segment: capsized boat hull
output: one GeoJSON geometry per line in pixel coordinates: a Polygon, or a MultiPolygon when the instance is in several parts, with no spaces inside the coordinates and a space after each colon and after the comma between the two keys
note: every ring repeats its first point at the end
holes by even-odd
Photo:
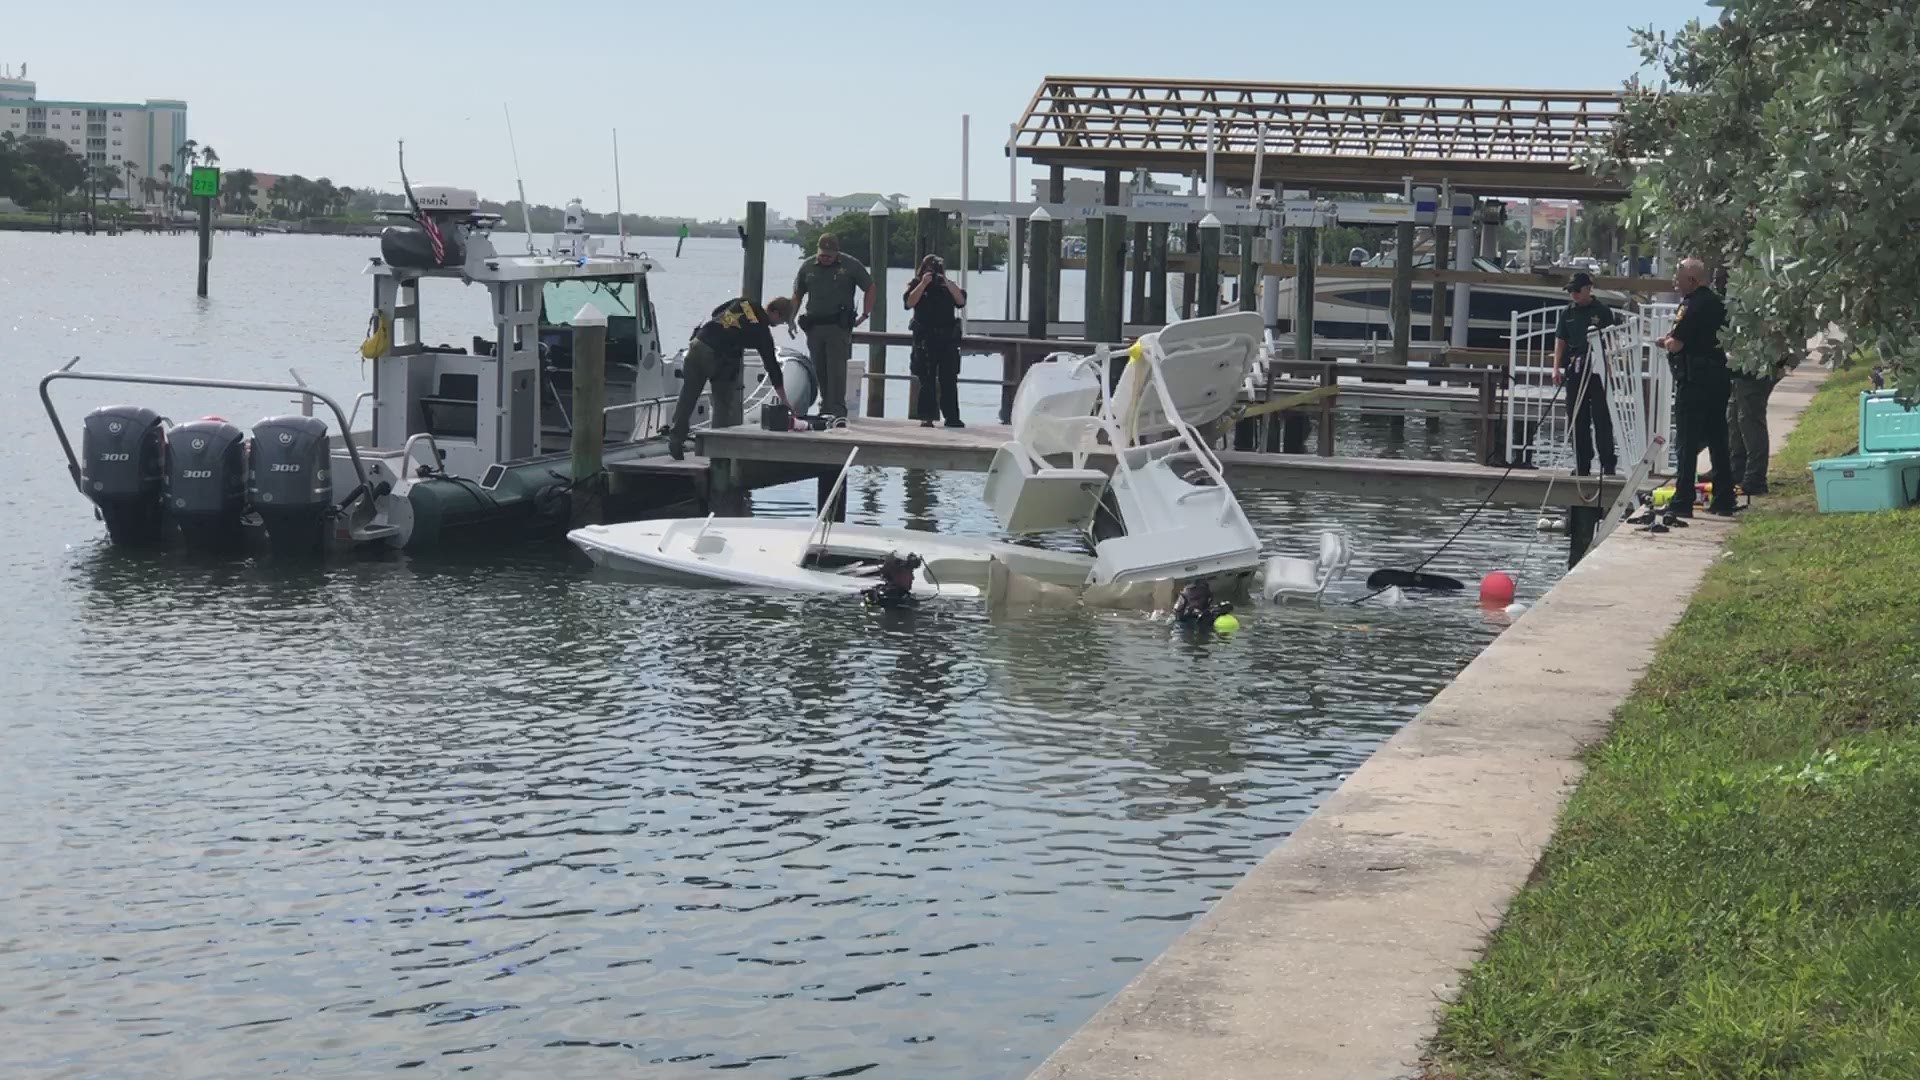
{"type": "Polygon", "coordinates": [[[915,596],[984,596],[995,560],[1028,577],[1055,584],[1082,586],[1094,562],[1090,556],[973,538],[946,536],[925,531],[842,524],[823,530],[812,519],[706,518],[667,519],[584,526],[568,532],[567,537],[600,567],[670,583],[719,585],[854,596],[877,583],[877,562],[888,553],[918,554],[925,564],[916,574],[915,596]],[[811,549],[816,555],[803,567],[801,557],[811,549]]]}

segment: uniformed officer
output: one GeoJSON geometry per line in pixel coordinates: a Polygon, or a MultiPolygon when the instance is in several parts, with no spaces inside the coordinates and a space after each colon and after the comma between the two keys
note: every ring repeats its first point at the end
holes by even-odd
{"type": "Polygon", "coordinates": [[[686,352],[682,369],[682,385],[669,431],[668,452],[675,461],[683,458],[689,423],[703,387],[712,386],[712,422],[714,427],[738,426],[742,421],[742,366],[746,348],[758,350],[769,380],[783,404],[787,402],[771,329],[788,321],[794,310],[794,302],[779,296],[761,306],[742,296],[715,307],[709,319],[696,329],[686,352]]]}
{"type": "Polygon", "coordinates": [[[1709,513],[1729,515],[1737,511],[1729,459],[1726,414],[1730,388],[1725,352],[1718,339],[1727,315],[1720,297],[1709,287],[1703,262],[1690,256],[1680,262],[1675,275],[1675,287],[1682,295],[1671,331],[1657,341],[1668,353],[1675,380],[1677,474],[1670,509],[1676,517],[1692,518],[1698,453],[1706,448],[1715,480],[1709,513]]]}
{"type": "Polygon", "coordinates": [[[1556,335],[1553,369],[1554,383],[1564,386],[1565,400],[1575,437],[1576,475],[1589,475],[1597,444],[1602,473],[1616,475],[1617,460],[1612,422],[1604,377],[1599,368],[1592,335],[1619,322],[1617,314],[1593,297],[1592,279],[1585,271],[1574,274],[1566,287],[1573,301],[1562,311],[1556,335]]]}
{"type": "Polygon", "coordinates": [[[822,415],[844,419],[847,415],[846,394],[846,367],[852,351],[852,329],[868,320],[874,298],[874,285],[867,268],[857,260],[840,252],[837,237],[825,232],[818,239],[816,256],[803,261],[796,275],[793,293],[794,304],[805,304],[798,323],[807,336],[809,354],[820,385],[820,408],[822,415]],[[861,310],[856,317],[853,303],[856,290],[862,290],[861,310]]]}

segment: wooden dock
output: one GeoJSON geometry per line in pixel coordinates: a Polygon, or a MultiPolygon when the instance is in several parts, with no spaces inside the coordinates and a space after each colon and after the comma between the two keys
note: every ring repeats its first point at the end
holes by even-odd
{"type": "MultiPolygon", "coordinates": [[[[698,453],[713,465],[712,489],[716,496],[811,476],[833,476],[856,446],[860,450],[855,464],[928,470],[987,471],[998,448],[1012,438],[1011,428],[993,423],[957,429],[920,427],[917,421],[859,417],[847,427],[819,432],[773,432],[749,425],[693,432],[698,453]]],[[[1218,452],[1228,483],[1237,490],[1319,491],[1379,498],[1484,499],[1505,505],[1606,506],[1620,493],[1621,479],[1579,478],[1543,470],[1494,468],[1470,463],[1232,451],[1218,452]]],[[[1104,451],[1089,458],[1094,467],[1111,469],[1112,455],[1104,451]]]]}

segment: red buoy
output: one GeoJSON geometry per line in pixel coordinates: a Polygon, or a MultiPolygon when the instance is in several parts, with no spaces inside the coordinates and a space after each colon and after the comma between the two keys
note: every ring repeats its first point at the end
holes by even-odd
{"type": "Polygon", "coordinates": [[[1504,607],[1512,602],[1514,597],[1514,582],[1507,573],[1495,570],[1485,575],[1480,584],[1480,599],[1483,604],[1492,604],[1504,607]]]}

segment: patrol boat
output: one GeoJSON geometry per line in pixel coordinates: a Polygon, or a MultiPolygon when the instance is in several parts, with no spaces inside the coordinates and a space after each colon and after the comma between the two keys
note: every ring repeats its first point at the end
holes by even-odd
{"type": "Polygon", "coordinates": [[[913,596],[984,596],[991,602],[1068,590],[1076,600],[1106,606],[1167,608],[1187,585],[1230,596],[1256,585],[1269,601],[1289,595],[1321,596],[1331,578],[1347,566],[1349,547],[1343,534],[1325,534],[1318,558],[1262,557],[1260,540],[1222,475],[1222,465],[1199,430],[1224,416],[1236,401],[1265,342],[1259,314],[1238,312],[1181,322],[1138,339],[1117,387],[1109,387],[1105,346],[1090,357],[1058,353],[1028,369],[1012,406],[1013,438],[997,449],[983,495],[1004,529],[1014,536],[1079,531],[1091,552],[1053,551],[1001,541],[830,522],[828,514],[858,453],[851,452],[821,512],[811,521],[706,517],[583,526],[567,534],[596,564],[654,579],[828,594],[868,593],[880,577],[915,557],[929,579],[913,596]],[[1111,475],[1088,460],[1103,449],[1114,457],[1111,475]]]}
{"type": "MultiPolygon", "coordinates": [[[[500,217],[482,212],[472,189],[405,184],[412,209],[388,213],[404,220],[385,229],[365,272],[373,278],[372,328],[360,350],[371,363],[371,384],[348,408],[308,385],[82,371],[73,362],[41,379],[40,394],[79,491],[91,501],[115,545],[229,549],[254,536],[283,553],[366,545],[421,551],[462,538],[506,539],[561,535],[570,522],[573,344],[576,320],[583,314],[607,322],[604,465],[666,454],[662,438],[681,380],[664,357],[647,281],[651,258],[601,252],[575,199],[547,251],[501,254],[490,237],[500,217]],[[96,409],[82,420],[81,449],[76,455],[48,391],[62,379],[289,394],[324,407],[320,415],[275,415],[245,430],[216,416],[176,424],[146,406],[119,403],[96,409]],[[462,346],[423,338],[421,284],[436,278],[479,287],[487,300],[489,330],[462,346]],[[363,405],[371,410],[367,430],[354,430],[363,405]]],[[[671,507],[694,497],[692,481],[664,474],[635,484],[605,485],[603,513],[610,521],[671,507]]],[[[695,421],[710,417],[710,399],[703,397],[695,421]]]]}

